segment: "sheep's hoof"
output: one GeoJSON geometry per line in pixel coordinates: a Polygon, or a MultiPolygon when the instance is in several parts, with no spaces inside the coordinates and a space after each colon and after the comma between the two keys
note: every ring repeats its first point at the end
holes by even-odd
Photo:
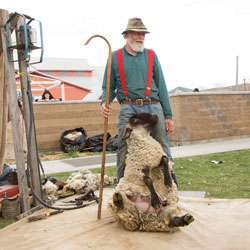
{"type": "Polygon", "coordinates": [[[175,217],[171,218],[169,225],[171,227],[182,227],[188,225],[194,221],[194,217],[192,215],[188,214],[185,215],[180,217],[175,217]]]}
{"type": "Polygon", "coordinates": [[[124,207],[122,195],[119,193],[114,193],[113,198],[113,202],[115,206],[119,209],[123,209],[124,207]]]}
{"type": "Polygon", "coordinates": [[[185,223],[185,225],[189,225],[190,224],[194,221],[194,217],[192,215],[188,214],[187,214],[183,216],[183,220],[185,223]]]}

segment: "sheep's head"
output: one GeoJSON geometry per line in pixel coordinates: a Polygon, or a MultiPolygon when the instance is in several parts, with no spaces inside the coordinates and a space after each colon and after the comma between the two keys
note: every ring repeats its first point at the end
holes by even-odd
{"type": "Polygon", "coordinates": [[[157,115],[153,115],[149,113],[138,113],[140,114],[136,114],[131,117],[130,118],[124,134],[123,139],[128,139],[130,136],[133,130],[136,130],[142,132],[140,133],[149,134],[151,130],[151,129],[155,127],[158,121],[158,117],[157,115]]]}

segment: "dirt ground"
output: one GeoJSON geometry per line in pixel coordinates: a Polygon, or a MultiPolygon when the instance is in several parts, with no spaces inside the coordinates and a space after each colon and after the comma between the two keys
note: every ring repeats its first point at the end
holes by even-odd
{"type": "Polygon", "coordinates": [[[97,221],[96,217],[97,213],[97,205],[67,212],[50,217],[48,219],[30,223],[25,219],[9,226],[0,231],[0,250],[54,249],[62,250],[103,249],[141,249],[145,250],[150,249],[159,249],[176,250],[183,249],[187,250],[191,249],[242,250],[249,249],[250,243],[250,225],[249,221],[250,215],[250,199],[231,199],[233,200],[220,199],[180,198],[180,205],[187,211],[193,214],[196,221],[189,226],[181,229],[174,234],[160,233],[130,232],[125,230],[115,222],[106,207],[107,201],[112,193],[112,189],[104,189],[105,199],[101,221],[97,221]]]}

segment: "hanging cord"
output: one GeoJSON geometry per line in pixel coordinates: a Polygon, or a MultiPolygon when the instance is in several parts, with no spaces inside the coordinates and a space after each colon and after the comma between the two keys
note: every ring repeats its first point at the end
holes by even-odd
{"type": "MultiPolygon", "coordinates": [[[[28,134],[28,139],[27,143],[28,151],[30,151],[31,139],[32,135],[31,134],[31,130],[33,123],[34,125],[35,145],[37,156],[38,164],[43,174],[43,177],[46,178],[46,175],[39,156],[38,153],[38,149],[36,137],[36,131],[34,121],[33,104],[33,100],[31,91],[31,87],[29,74],[27,74],[26,77],[27,77],[28,87],[27,91],[30,113],[29,129],[28,134]]],[[[40,203],[44,206],[48,208],[61,211],[78,209],[81,208],[83,208],[89,205],[93,204],[98,201],[96,200],[88,204],[84,204],[72,207],[60,207],[52,206],[47,203],[43,200],[35,193],[32,183],[32,181],[30,181],[30,186],[33,197],[40,203]]],[[[31,176],[30,174],[30,170],[28,167],[29,176],[31,176]]]]}

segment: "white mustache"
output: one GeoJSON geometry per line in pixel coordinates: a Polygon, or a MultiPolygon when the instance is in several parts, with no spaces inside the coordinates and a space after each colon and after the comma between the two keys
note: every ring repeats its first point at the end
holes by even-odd
{"type": "Polygon", "coordinates": [[[142,52],[144,49],[144,42],[140,41],[136,41],[134,42],[129,42],[129,44],[132,50],[136,52],[142,52]]]}

